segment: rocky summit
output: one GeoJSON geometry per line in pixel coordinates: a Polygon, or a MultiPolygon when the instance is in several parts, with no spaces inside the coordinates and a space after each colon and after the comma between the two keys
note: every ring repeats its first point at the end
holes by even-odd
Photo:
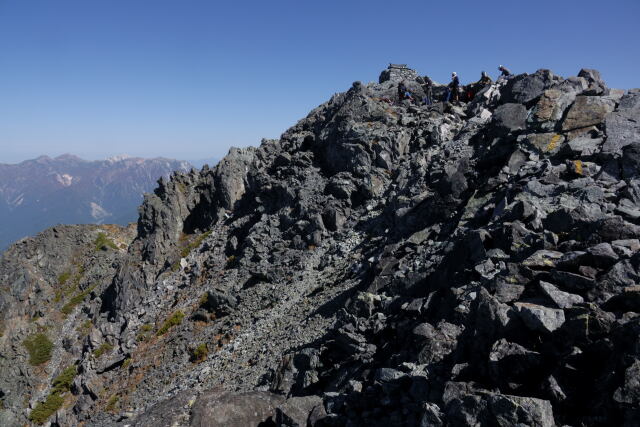
{"type": "Polygon", "coordinates": [[[547,69],[503,79],[481,89],[470,102],[424,106],[395,100],[399,78],[418,99],[424,96],[415,71],[400,65],[381,74],[380,83],[354,84],[314,110],[276,140],[264,140],[258,148],[234,149],[214,168],[174,174],[143,200],[136,229],[113,226],[59,226],[13,245],[0,260],[0,379],[0,425],[106,426],[638,426],[640,410],[640,90],[610,90],[596,70],[581,70],[577,77],[561,78],[547,69]]]}

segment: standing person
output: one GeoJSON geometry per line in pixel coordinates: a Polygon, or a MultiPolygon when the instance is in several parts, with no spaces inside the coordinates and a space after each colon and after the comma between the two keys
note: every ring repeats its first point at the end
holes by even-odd
{"type": "Polygon", "coordinates": [[[422,79],[422,86],[425,93],[424,104],[427,105],[431,105],[433,101],[433,82],[428,76],[424,76],[422,79]]]}
{"type": "Polygon", "coordinates": [[[500,64],[498,68],[500,72],[501,70],[501,76],[506,77],[508,77],[512,75],[512,73],[507,68],[500,64]]]}
{"type": "Polygon", "coordinates": [[[452,72],[452,79],[448,86],[447,102],[452,101],[458,102],[459,92],[459,79],[456,72],[452,72]]]}

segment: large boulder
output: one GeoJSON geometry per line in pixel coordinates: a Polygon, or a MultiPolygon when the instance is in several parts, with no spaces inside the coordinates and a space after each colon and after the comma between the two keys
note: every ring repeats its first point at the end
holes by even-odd
{"type": "Polygon", "coordinates": [[[585,69],[587,68],[579,70],[578,77],[584,78],[588,83],[587,93],[593,95],[599,95],[603,93],[606,87],[606,85],[601,76],[600,71],[593,69],[585,69]]]}
{"type": "Polygon", "coordinates": [[[489,369],[495,379],[501,384],[514,383],[522,383],[528,381],[536,375],[542,361],[540,353],[529,350],[518,344],[509,342],[505,339],[501,339],[494,344],[489,355],[489,369]]]}
{"type": "Polygon", "coordinates": [[[550,333],[561,327],[565,320],[564,312],[560,309],[555,309],[535,304],[527,303],[516,303],[515,305],[518,309],[521,317],[525,324],[532,330],[545,333],[550,333]]]}
{"type": "Polygon", "coordinates": [[[640,89],[633,89],[623,96],[616,111],[607,116],[605,122],[605,127],[607,138],[603,146],[603,152],[610,154],[620,154],[623,147],[631,144],[631,143],[640,141],[640,89]]]}
{"type": "Polygon", "coordinates": [[[246,392],[242,393],[214,392],[204,394],[198,398],[193,407],[190,426],[195,427],[234,427],[257,426],[269,422],[275,424],[276,409],[286,400],[281,396],[266,392],[246,392]]]}
{"type": "Polygon", "coordinates": [[[622,150],[622,176],[627,179],[632,178],[637,178],[640,174],[640,137],[637,141],[633,142],[629,145],[625,146],[622,150]]]}
{"type": "Polygon", "coordinates": [[[555,286],[548,282],[540,281],[539,285],[541,290],[545,296],[552,300],[557,307],[561,309],[569,308],[576,304],[580,304],[584,302],[584,300],[581,296],[562,291],[555,286]]]}
{"type": "Polygon", "coordinates": [[[217,166],[215,172],[215,183],[218,190],[218,200],[222,208],[230,210],[233,209],[237,201],[244,195],[247,185],[247,173],[255,155],[255,148],[251,147],[243,149],[232,148],[227,156],[222,159],[217,166]]]}
{"type": "Polygon", "coordinates": [[[626,369],[624,379],[624,384],[619,388],[616,391],[613,398],[617,402],[636,406],[636,407],[640,406],[640,360],[636,359],[633,364],[626,369]]]}
{"type": "Polygon", "coordinates": [[[483,390],[478,390],[468,384],[452,382],[447,382],[443,398],[445,405],[445,411],[448,425],[457,426],[522,426],[555,427],[552,404],[548,401],[536,398],[497,394],[483,390]]]}
{"type": "Polygon", "coordinates": [[[537,99],[543,94],[545,90],[551,87],[558,79],[550,70],[541,69],[530,75],[524,74],[518,75],[509,80],[502,92],[502,98],[505,102],[514,103],[527,104],[537,99]]]}
{"type": "Polygon", "coordinates": [[[556,124],[562,117],[567,107],[573,103],[576,97],[576,92],[572,90],[566,91],[554,87],[550,89],[545,90],[533,110],[533,113],[530,120],[535,123],[538,123],[544,129],[550,130],[554,129],[556,124]]]}
{"type": "Polygon", "coordinates": [[[597,96],[577,96],[573,105],[570,108],[565,119],[562,124],[562,130],[566,132],[571,130],[583,128],[602,123],[607,115],[614,110],[615,104],[612,100],[597,96]]]}
{"type": "Polygon", "coordinates": [[[524,105],[516,103],[508,103],[498,107],[494,113],[493,118],[495,125],[501,133],[506,133],[524,130],[526,127],[527,109],[524,105]]]}

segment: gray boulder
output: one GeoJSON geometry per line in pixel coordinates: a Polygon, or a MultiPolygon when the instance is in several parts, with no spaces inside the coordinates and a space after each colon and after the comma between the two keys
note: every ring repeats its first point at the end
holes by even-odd
{"type": "Polygon", "coordinates": [[[624,379],[624,383],[621,387],[617,389],[613,397],[618,402],[636,406],[640,405],[640,360],[636,359],[625,371],[624,379]]]}
{"type": "Polygon", "coordinates": [[[543,293],[555,303],[558,308],[562,309],[569,308],[576,304],[580,304],[584,302],[584,300],[581,296],[562,291],[550,283],[542,281],[541,280],[539,284],[543,293]]]}
{"type": "Polygon", "coordinates": [[[512,102],[520,104],[527,104],[533,101],[542,95],[546,89],[550,88],[557,80],[557,79],[550,70],[541,69],[530,75],[525,74],[516,76],[509,80],[507,84],[502,91],[504,102],[512,102]]]}
{"type": "Polygon", "coordinates": [[[535,304],[519,302],[514,304],[524,322],[532,330],[545,333],[550,333],[561,327],[565,320],[564,312],[560,309],[555,309],[535,304]]]}
{"type": "Polygon", "coordinates": [[[607,115],[614,110],[615,106],[614,102],[608,99],[596,96],[577,96],[574,103],[569,109],[567,115],[562,124],[562,130],[566,132],[571,130],[583,128],[602,123],[607,115]]]}
{"type": "Polygon", "coordinates": [[[239,393],[215,392],[206,393],[199,397],[193,406],[190,427],[239,427],[254,426],[268,422],[275,423],[276,409],[286,401],[283,397],[267,392],[249,392],[239,393]]]}
{"type": "Polygon", "coordinates": [[[640,141],[640,104],[640,89],[633,89],[623,96],[615,112],[610,113],[606,118],[605,123],[605,127],[607,138],[603,146],[603,153],[620,155],[622,148],[634,142],[640,141]]]}
{"type": "Polygon", "coordinates": [[[527,109],[522,104],[508,103],[498,107],[495,111],[493,117],[494,122],[498,130],[506,133],[523,130],[526,128],[527,109]]]}

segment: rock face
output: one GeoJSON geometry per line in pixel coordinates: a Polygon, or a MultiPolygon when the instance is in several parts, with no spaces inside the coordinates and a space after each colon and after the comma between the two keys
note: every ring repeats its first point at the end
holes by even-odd
{"type": "Polygon", "coordinates": [[[0,339],[0,425],[48,422],[52,425],[221,426],[281,426],[636,425],[640,415],[640,290],[640,145],[635,126],[639,122],[636,89],[624,93],[607,88],[596,70],[585,70],[567,80],[544,70],[503,79],[480,91],[469,104],[392,105],[399,77],[420,96],[415,70],[392,68],[383,73],[379,83],[359,83],[320,106],[276,140],[264,140],[259,148],[234,149],[215,168],[174,174],[143,200],[136,230],[102,226],[57,227],[13,245],[0,260],[2,335],[0,339]]]}
{"type": "Polygon", "coordinates": [[[53,158],[43,156],[17,164],[0,164],[0,250],[5,250],[13,241],[36,233],[57,224],[93,223],[97,224],[110,223],[125,225],[136,220],[136,210],[145,192],[152,191],[160,177],[168,178],[173,171],[188,172],[191,167],[188,163],[165,158],[147,159],[122,156],[100,161],[87,161],[68,154],[53,158]]]}

